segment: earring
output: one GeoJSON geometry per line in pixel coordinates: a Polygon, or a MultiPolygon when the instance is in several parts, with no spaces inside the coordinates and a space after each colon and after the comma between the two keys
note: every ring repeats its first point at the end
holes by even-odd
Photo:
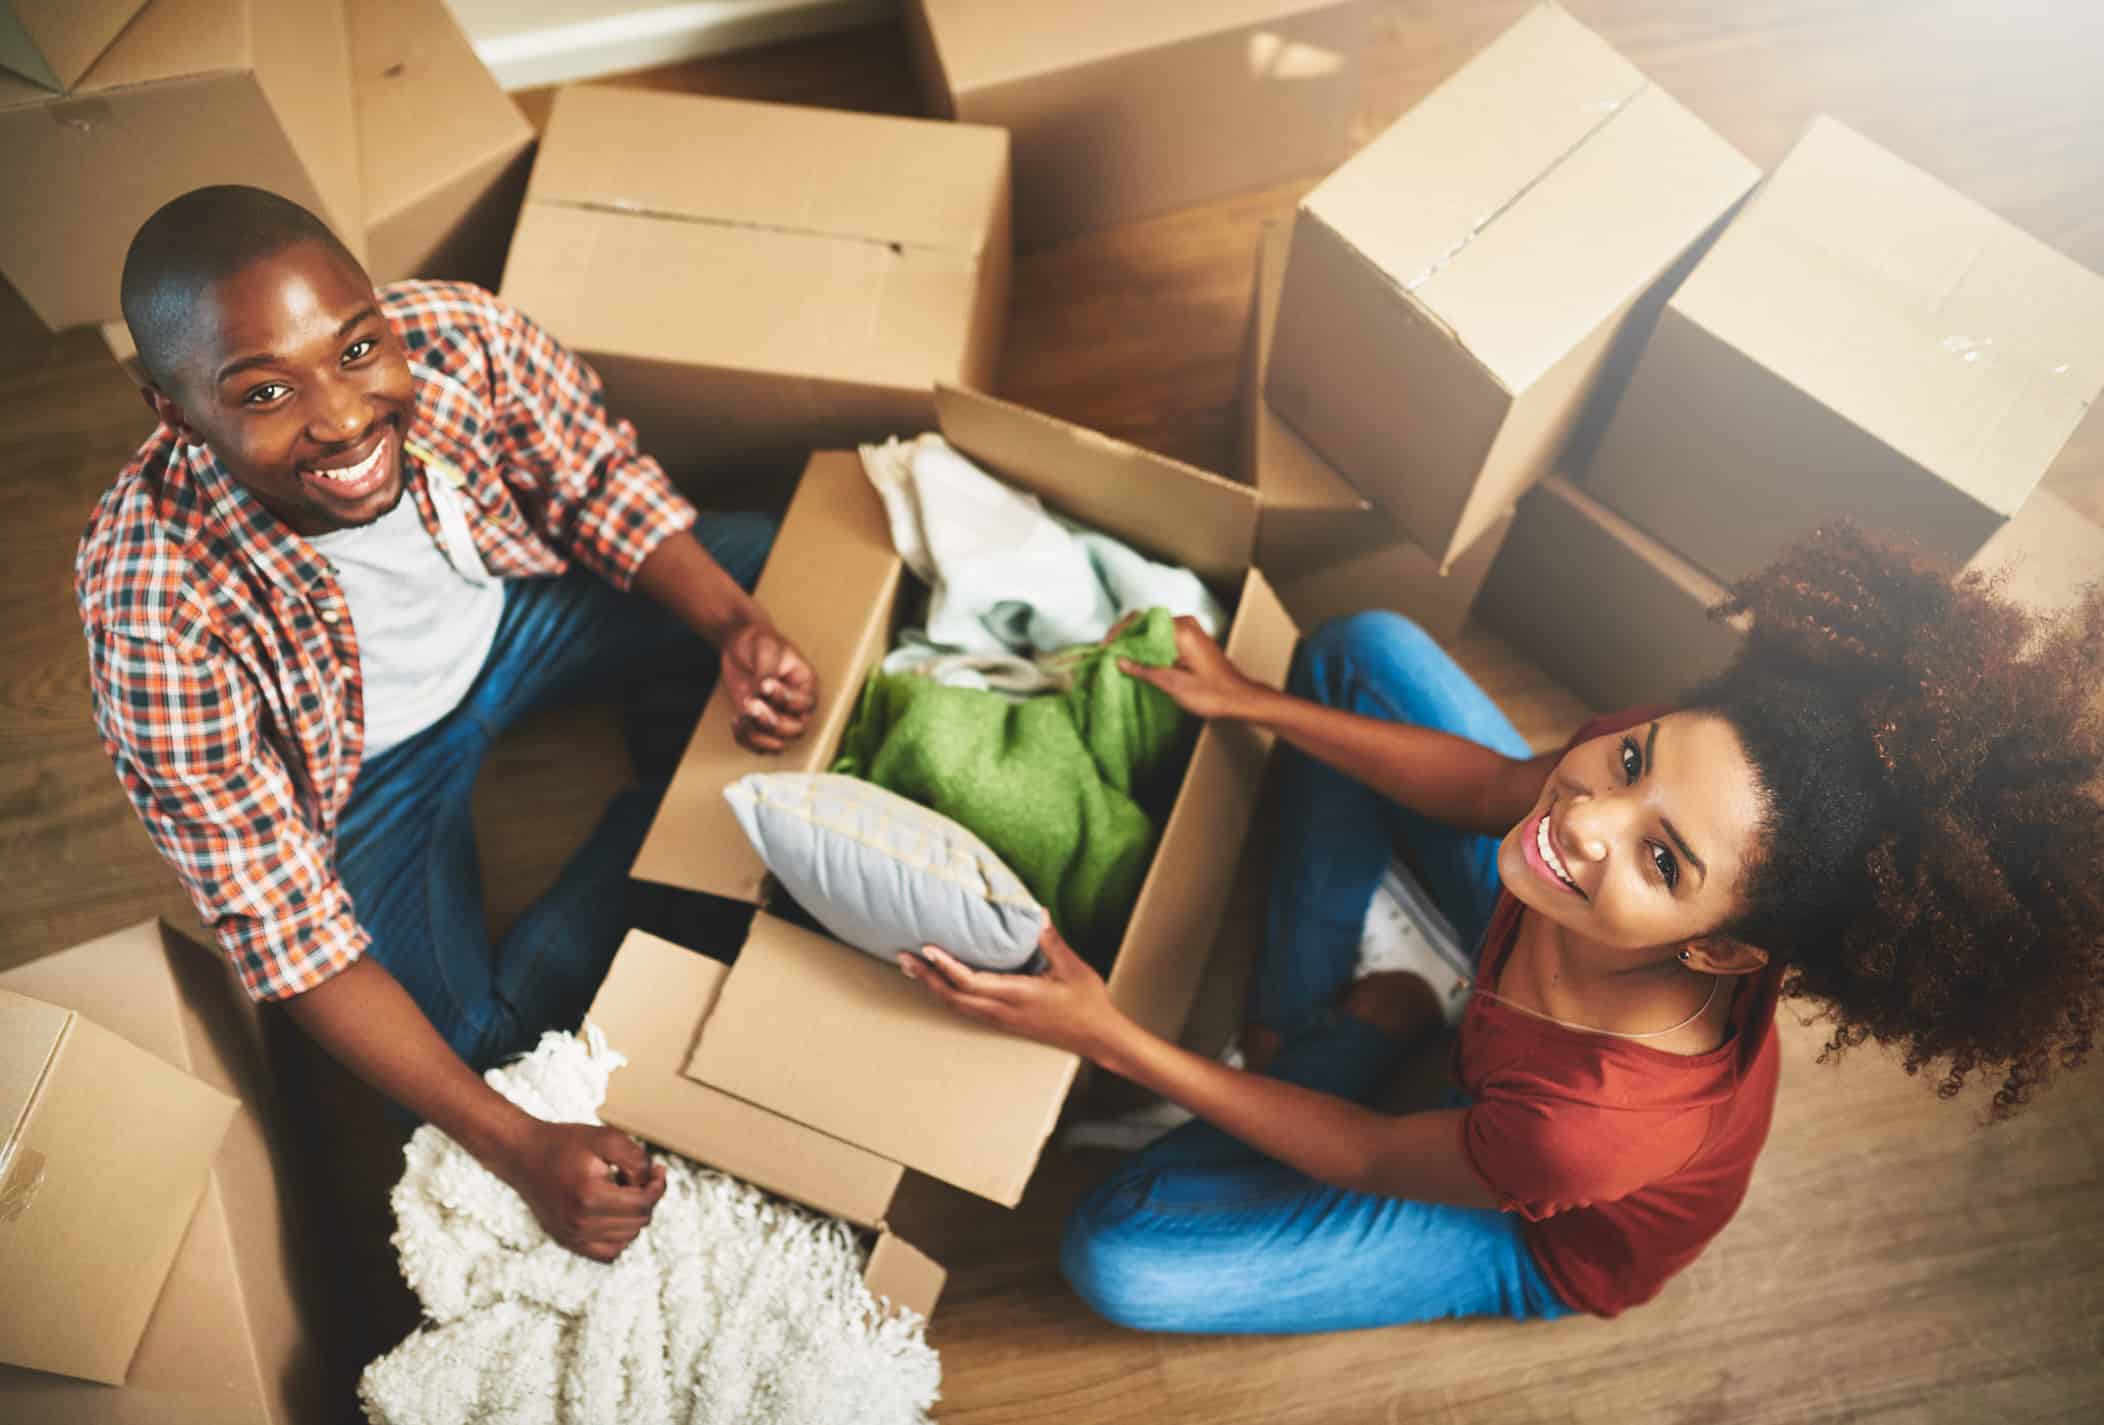
{"type": "Polygon", "coordinates": [[[1685,962],[1691,961],[1692,955],[1691,949],[1683,948],[1679,953],[1678,957],[1680,961],[1685,962]]]}

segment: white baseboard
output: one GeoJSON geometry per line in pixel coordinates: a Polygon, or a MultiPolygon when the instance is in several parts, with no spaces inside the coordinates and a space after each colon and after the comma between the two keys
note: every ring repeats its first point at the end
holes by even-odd
{"type": "Polygon", "coordinates": [[[897,14],[898,0],[695,0],[653,4],[645,0],[447,0],[483,62],[506,90],[556,84],[682,61],[705,55],[879,22],[897,14]]]}

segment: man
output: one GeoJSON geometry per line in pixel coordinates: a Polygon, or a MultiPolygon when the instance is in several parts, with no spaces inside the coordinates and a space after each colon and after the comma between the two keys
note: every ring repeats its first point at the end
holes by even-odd
{"type": "Polygon", "coordinates": [[[159,427],[97,506],[76,560],[97,722],[127,794],[257,1000],[277,1000],[326,1050],[410,1112],[439,1126],[517,1189],[552,1235],[574,1251],[609,1261],[642,1229],[665,1184],[640,1148],[618,1131],[532,1120],[484,1084],[477,1071],[554,1027],[575,1028],[620,939],[624,879],[684,732],[716,674],[703,641],[715,646],[745,744],[774,751],[801,734],[818,691],[809,665],[749,595],[774,534],[758,516],[699,518],[621,422],[607,418],[596,375],[522,315],[468,285],[410,281],[379,291],[325,226],[299,206],[257,189],[214,186],[174,199],[145,223],[128,252],[121,297],[159,427]],[[469,795],[493,736],[538,704],[635,679],[630,748],[649,787],[620,796],[551,889],[493,946],[483,922],[469,795]]]}

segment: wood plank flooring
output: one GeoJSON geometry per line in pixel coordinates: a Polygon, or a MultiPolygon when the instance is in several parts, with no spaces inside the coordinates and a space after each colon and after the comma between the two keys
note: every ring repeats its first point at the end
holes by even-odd
{"type": "MultiPolygon", "coordinates": [[[[1655,1303],[1613,1322],[1578,1320],[1533,1329],[1465,1322],[1300,1340],[1164,1338],[1129,1334],[1094,1320],[1060,1284],[1054,1261],[1062,1211],[1109,1160],[1050,1152],[1022,1207],[1011,1213],[926,1181],[911,1184],[895,1224],[953,1269],[932,1336],[945,1355],[944,1420],[989,1425],[1274,1421],[1652,1425],[2093,1421],[2104,1417],[2104,1085],[2095,1068],[2069,1079],[2015,1125],[1984,1131],[1976,1104],[1945,1105],[1872,1052],[1820,1067],[1821,1032],[1784,1010],[1785,1080],[1774,1134],[1743,1212],[1717,1245],[1655,1303]]],[[[1814,112],[1831,112],[2094,270],[2104,271],[2104,6],[2078,0],[1571,0],[1570,7],[1761,165],[1773,165],[1814,112]]],[[[88,719],[84,658],[71,601],[71,550],[92,504],[150,421],[91,333],[43,334],[9,292],[0,300],[0,821],[0,964],[14,964],[185,902],[119,793],[88,719]]],[[[1258,226],[1288,215],[1305,182],[1247,193],[1022,256],[1001,389],[1012,398],[1216,469],[1229,464],[1238,353],[1258,226]]],[[[541,718],[498,750],[478,805],[493,918],[508,921],[549,878],[623,775],[607,717],[590,708],[541,718]]],[[[898,33],[889,27],[654,72],[618,82],[891,112],[915,110],[898,33]]],[[[1523,10],[1526,0],[1387,0],[1377,9],[1358,135],[1375,133],[1523,10]]],[[[402,1330],[379,1195],[391,1177],[383,1135],[346,1210],[357,1254],[345,1346],[402,1330]]],[[[1564,735],[1585,710],[1487,633],[1469,631],[1458,651],[1538,744],[1564,735]]],[[[2052,483],[2063,496],[2104,519],[2104,418],[2092,413],[2052,483]]]]}

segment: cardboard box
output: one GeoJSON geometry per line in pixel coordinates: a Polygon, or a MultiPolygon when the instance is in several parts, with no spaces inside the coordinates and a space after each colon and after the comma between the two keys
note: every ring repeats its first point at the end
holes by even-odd
{"type": "MultiPolygon", "coordinates": [[[[601,1022],[618,1049],[661,1034],[680,1070],[651,1092],[650,1123],[628,1099],[615,1106],[627,1127],[705,1161],[722,1162],[737,1135],[707,1131],[706,1104],[727,1097],[854,1149],[869,1186],[865,1214],[880,1217],[885,1175],[904,1165],[1008,1206],[1018,1202],[1080,1064],[1075,1056],[973,1024],[942,1007],[884,963],[760,911],[734,965],[712,987],[671,990],[665,973],[624,1023],[601,1022]],[[688,1112],[672,1097],[706,1087],[715,1097],[688,1112]]],[[[706,709],[632,872],[638,877],[760,904],[768,898],[765,872],[720,794],[749,770],[820,770],[829,764],[867,675],[890,645],[907,581],[882,508],[853,451],[814,455],[785,520],[757,595],[815,666],[823,696],[805,739],[777,758],[748,753],[733,742],[730,709],[719,696],[706,709]]],[[[1085,430],[985,397],[946,387],[936,393],[939,426],[954,446],[1057,511],[1194,570],[1235,607],[1224,645],[1244,672],[1275,684],[1284,678],[1297,633],[1253,563],[1258,501],[1247,488],[1085,430]]],[[[1269,737],[1243,725],[1207,724],[1199,736],[1108,980],[1111,997],[1140,1024],[1174,1039],[1189,1009],[1224,907],[1269,752],[1269,737]]],[[[812,1203],[830,1182],[788,1154],[766,1185],[812,1203]]],[[[631,974],[634,938],[616,959],[611,984],[631,974]]]]}
{"type": "Polygon", "coordinates": [[[1059,5],[1025,5],[1006,0],[914,0],[904,8],[909,47],[931,113],[1008,128],[1014,139],[1017,232],[1033,245],[1222,194],[1329,168],[1343,155],[1358,86],[1359,55],[1372,7],[1364,0],[1075,0],[1059,5]]]}
{"type": "Polygon", "coordinates": [[[1729,210],[1758,176],[1747,160],[1565,11],[1545,4],[1526,16],[1305,198],[1297,213],[1266,396],[1276,411],[1443,566],[1470,547],[1552,466],[1633,307],[1729,210]]]}
{"type": "Polygon", "coordinates": [[[120,317],[119,286],[124,255],[140,224],[165,202],[198,186],[234,182],[273,190],[311,209],[362,256],[364,243],[345,25],[339,0],[155,0],[125,30],[66,97],[0,74],[0,192],[34,196],[34,221],[0,222],[0,268],[43,323],[56,330],[120,317]]]}
{"type": "Polygon", "coordinates": [[[500,89],[442,0],[358,0],[346,7],[369,273],[376,284],[412,277],[448,278],[496,288],[529,171],[534,132],[518,106],[500,89]]]}
{"type": "Polygon", "coordinates": [[[1667,703],[1726,666],[1741,644],[1744,626],[1710,621],[1707,611],[1725,597],[1726,589],[1559,475],[1551,475],[1523,497],[1501,553],[1493,565],[1478,600],[1477,617],[1596,710],[1609,711],[1650,703],[1667,703]]]}
{"type": "MultiPolygon", "coordinates": [[[[0,1366],[0,1417],[15,1425],[116,1425],[285,1425],[331,1418],[318,1355],[328,1334],[315,1237],[301,1216],[313,1193],[298,1181],[261,1051],[258,1015],[234,985],[223,958],[157,922],[149,922],[1,973],[0,988],[77,1011],[76,1026],[100,1025],[145,1062],[99,1090],[90,1110],[106,1129],[135,1114],[151,1119],[150,1135],[175,1140],[207,1162],[184,1201],[197,1204],[172,1260],[119,1390],[37,1371],[0,1366]],[[192,1128],[151,1084],[178,1080],[208,1100],[216,1116],[192,1128]]],[[[161,1172],[129,1127],[122,1159],[101,1181],[173,1203],[187,1178],[161,1172]]],[[[65,1290],[35,1295],[39,1312],[99,1304],[71,1278],[65,1290]]],[[[36,1199],[87,1214],[87,1200],[61,1191],[54,1175],[36,1199]]],[[[119,1335],[114,1317],[98,1310],[89,1334],[112,1351],[119,1335]]],[[[100,1243],[125,1217],[102,1209],[88,1241],[100,1243]]],[[[0,1227],[0,1244],[32,1221],[27,1215],[0,1227]]],[[[10,1301],[20,1301],[15,1262],[5,1265],[10,1301]]],[[[13,1033],[0,1033],[0,1055],[19,1042],[13,1033]]]]}
{"type": "Polygon", "coordinates": [[[1994,533],[1965,567],[2002,576],[2004,592],[2012,599],[2044,614],[2061,613],[2076,604],[2086,586],[2104,579],[2104,531],[2056,492],[2042,487],[2034,491],[2014,516],[1994,533]]]}
{"type": "Polygon", "coordinates": [[[1240,430],[1244,479],[1256,487],[1262,502],[1256,560],[1292,618],[1305,631],[1360,610],[1382,608],[1403,612],[1444,644],[1457,636],[1512,521],[1510,511],[1458,556],[1446,573],[1382,511],[1376,510],[1271,409],[1262,395],[1287,259],[1287,228],[1267,225],[1260,247],[1248,329],[1245,337],[1240,430]]]}
{"type": "Polygon", "coordinates": [[[1868,529],[1912,536],[1955,565],[1973,555],[2046,475],[2104,381],[2104,280],[1830,119],[1818,118],[1668,304],[1584,478],[1590,491],[1727,583],[1760,566],[1798,534],[1831,517],[1849,516],[1868,529]]]}
{"type": "Polygon", "coordinates": [[[0,0],[0,66],[50,89],[66,91],[78,81],[144,5],[147,0],[0,0]]]}
{"type": "Polygon", "coordinates": [[[993,128],[604,87],[568,87],[555,96],[504,275],[503,295],[595,365],[605,382],[610,410],[635,422],[643,448],[689,485],[718,467],[781,462],[792,472],[814,445],[844,445],[930,425],[934,382],[990,386],[998,360],[1009,279],[1008,137],[993,128]]]}

